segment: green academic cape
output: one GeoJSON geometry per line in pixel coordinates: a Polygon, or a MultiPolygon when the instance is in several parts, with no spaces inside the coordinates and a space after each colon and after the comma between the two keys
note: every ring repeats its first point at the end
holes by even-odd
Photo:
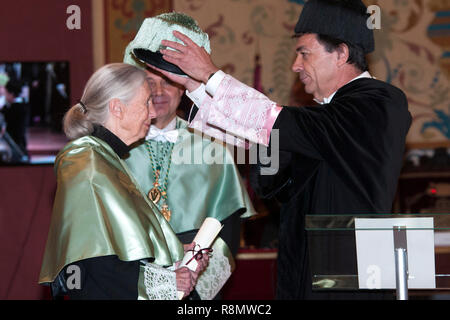
{"type": "MultiPolygon", "coordinates": [[[[187,122],[177,117],[177,128],[179,132],[178,138],[173,149],[167,187],[168,206],[172,213],[170,221],[170,225],[177,234],[188,231],[199,229],[202,223],[206,217],[212,217],[222,221],[237,211],[242,210],[242,218],[250,217],[256,213],[252,205],[245,187],[242,182],[231,152],[223,145],[193,132],[187,128],[187,122]]],[[[125,160],[145,195],[153,188],[154,178],[148,149],[145,142],[130,150],[130,157],[125,160]]],[[[157,141],[147,140],[155,147],[157,141]]]]}
{"type": "Polygon", "coordinates": [[[57,177],[57,188],[50,228],[39,280],[40,283],[52,282],[61,270],[67,265],[83,259],[112,255],[117,255],[120,260],[129,261],[148,259],[161,266],[169,266],[182,259],[184,254],[183,247],[170,226],[151,201],[144,196],[126,165],[107,143],[92,136],[86,136],[70,142],[58,155],[55,162],[55,169],[57,177]]]}

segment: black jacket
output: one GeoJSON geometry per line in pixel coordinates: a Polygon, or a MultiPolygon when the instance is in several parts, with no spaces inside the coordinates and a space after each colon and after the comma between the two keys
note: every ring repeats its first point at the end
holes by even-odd
{"type": "MultiPolygon", "coordinates": [[[[307,240],[305,229],[305,214],[353,214],[386,213],[390,212],[395,195],[398,179],[402,165],[406,136],[411,123],[411,119],[406,98],[402,91],[386,83],[373,79],[363,78],[351,82],[338,90],[330,103],[311,107],[285,107],[280,113],[272,129],[279,129],[280,171],[274,176],[259,175],[259,165],[252,167],[251,184],[258,194],[263,197],[275,197],[283,203],[280,214],[277,299],[300,299],[312,297],[307,240]]],[[[323,266],[327,265],[330,260],[340,255],[331,251],[323,255],[323,266]]],[[[354,250],[352,239],[348,239],[348,250],[354,250]]],[[[349,261],[342,261],[342,268],[346,269],[349,261]]]]}

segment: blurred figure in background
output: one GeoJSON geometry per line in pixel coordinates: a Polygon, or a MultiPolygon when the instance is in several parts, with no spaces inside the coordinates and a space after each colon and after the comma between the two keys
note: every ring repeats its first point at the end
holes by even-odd
{"type": "Polygon", "coordinates": [[[6,124],[6,131],[11,139],[7,141],[13,151],[14,155],[12,161],[15,162],[25,162],[28,160],[27,143],[27,131],[29,115],[29,106],[21,96],[23,86],[21,81],[16,80],[9,80],[5,87],[5,97],[6,103],[2,110],[6,124]]]}
{"type": "Polygon", "coordinates": [[[5,85],[8,83],[9,79],[8,75],[4,73],[0,73],[0,110],[2,110],[6,103],[5,90],[5,85]]]}

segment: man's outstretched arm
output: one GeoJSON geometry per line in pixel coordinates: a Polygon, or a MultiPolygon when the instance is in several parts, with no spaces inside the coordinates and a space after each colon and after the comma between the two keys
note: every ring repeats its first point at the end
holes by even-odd
{"type": "Polygon", "coordinates": [[[200,109],[190,126],[223,141],[243,147],[249,147],[245,141],[266,145],[269,143],[272,127],[280,111],[281,107],[267,97],[256,90],[223,73],[213,63],[209,54],[183,34],[174,31],[174,35],[185,43],[183,45],[175,42],[163,40],[162,45],[175,49],[161,50],[164,59],[179,66],[190,78],[175,75],[167,72],[162,72],[173,81],[182,84],[190,91],[195,91],[190,89],[198,89],[198,80],[206,84],[205,90],[207,94],[203,94],[201,99],[194,100],[200,109]]]}

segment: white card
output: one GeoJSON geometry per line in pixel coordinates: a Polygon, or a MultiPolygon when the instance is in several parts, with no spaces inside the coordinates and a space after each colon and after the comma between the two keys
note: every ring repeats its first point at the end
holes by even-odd
{"type": "Polygon", "coordinates": [[[435,277],[435,267],[433,218],[355,218],[355,227],[359,288],[362,289],[396,289],[395,256],[393,230],[393,226],[405,226],[407,229],[407,250],[408,270],[409,274],[408,281],[408,288],[415,289],[432,289],[436,288],[435,277]]]}

